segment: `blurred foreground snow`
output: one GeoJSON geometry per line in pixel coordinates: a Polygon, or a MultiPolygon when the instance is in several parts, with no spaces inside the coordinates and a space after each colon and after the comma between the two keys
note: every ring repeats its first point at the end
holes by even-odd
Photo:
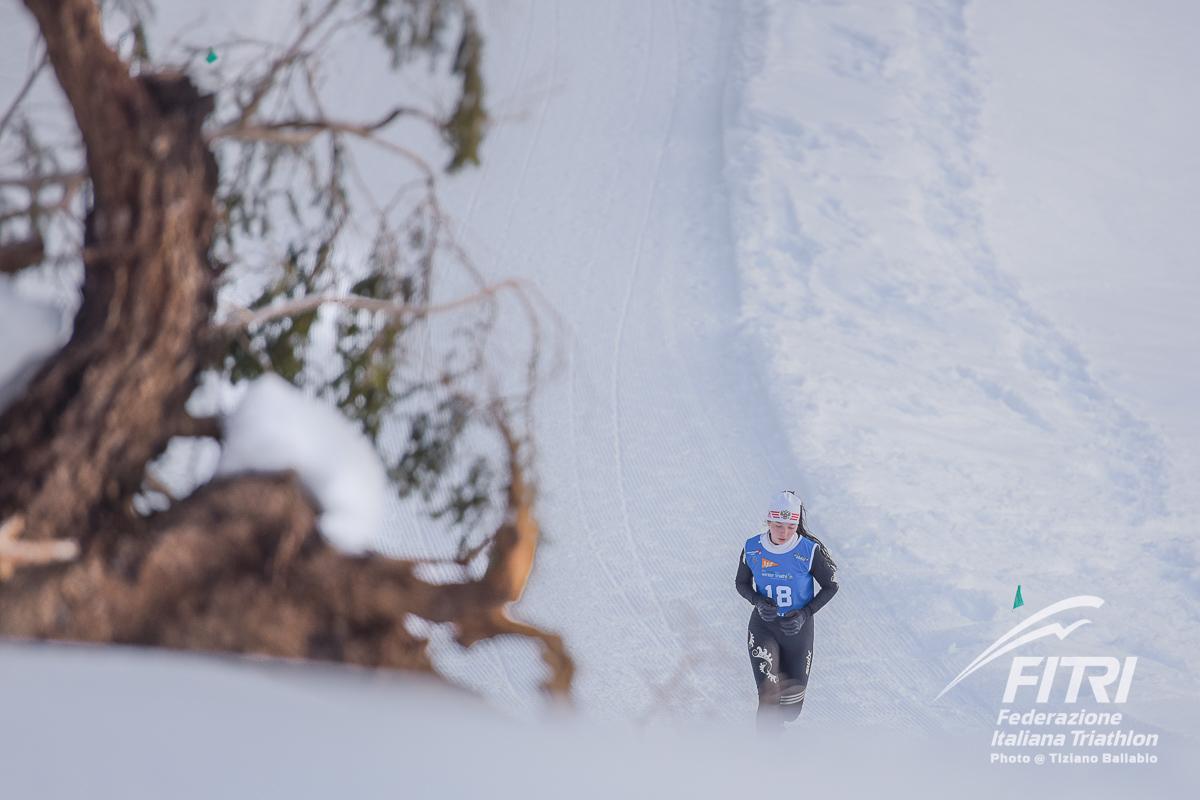
{"type": "MultiPolygon", "coordinates": [[[[1031,794],[1056,798],[1121,797],[1145,780],[1136,768],[1084,773],[1068,768],[1005,767],[987,764],[980,752],[950,738],[939,740],[867,728],[797,725],[774,738],[756,742],[749,725],[640,728],[561,714],[523,723],[507,719],[466,694],[425,679],[355,669],[111,647],[7,642],[0,644],[0,777],[5,798],[256,798],[553,798],[560,800],[627,796],[730,800],[761,792],[895,798],[1009,798],[1031,794]]],[[[1156,785],[1185,795],[1182,775],[1173,783],[1162,779],[1176,767],[1156,764],[1156,785]]]]}

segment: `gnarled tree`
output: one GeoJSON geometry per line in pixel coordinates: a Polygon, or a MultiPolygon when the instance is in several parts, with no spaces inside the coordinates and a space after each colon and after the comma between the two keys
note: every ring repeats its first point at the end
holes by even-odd
{"type": "Polygon", "coordinates": [[[0,177],[0,264],[5,272],[82,262],[80,301],[71,336],[0,416],[0,634],[145,644],[311,658],[432,671],[425,643],[403,625],[407,614],[456,625],[460,644],[506,633],[534,637],[542,644],[552,692],[567,694],[573,666],[558,636],[511,619],[507,608],[522,595],[538,540],[528,410],[538,371],[535,347],[524,392],[514,403],[486,379],[487,390],[466,388],[489,372],[482,344],[496,317],[495,294],[505,290],[520,299],[536,327],[531,288],[513,280],[487,284],[450,237],[436,194],[438,169],[385,134],[399,119],[433,127],[449,153],[447,170],[475,162],[485,124],[479,38],[470,9],[456,0],[332,0],[300,14],[297,36],[281,47],[233,39],[222,50],[261,48],[211,94],[199,90],[185,69],[154,64],[142,19],[130,13],[127,34],[110,44],[103,34],[101,11],[91,0],[27,0],[46,52],[0,124],[20,136],[19,170],[0,177]],[[366,434],[406,442],[388,468],[401,494],[450,498],[428,511],[469,529],[493,507],[498,521],[490,537],[460,541],[458,561],[487,560],[480,578],[435,585],[422,580],[410,560],[338,554],[318,535],[316,503],[292,473],[237,476],[208,481],[158,510],[136,509],[134,497],[157,485],[149,467],[175,436],[220,438],[217,420],[194,417],[186,407],[205,371],[235,382],[270,370],[315,391],[359,423],[366,434]],[[455,101],[444,111],[395,106],[367,122],[335,119],[325,112],[316,76],[321,49],[336,37],[358,29],[378,38],[398,69],[418,55],[447,62],[455,101]],[[337,245],[354,216],[346,180],[355,169],[350,141],[386,148],[417,176],[386,204],[373,204],[374,244],[365,264],[337,260],[337,245]],[[67,99],[79,139],[77,163],[44,146],[18,107],[40,71],[48,65],[67,99]],[[446,352],[433,379],[406,374],[406,340],[433,315],[466,309],[464,351],[446,352]],[[455,300],[432,304],[430,283],[440,257],[463,267],[476,289],[455,300]],[[337,344],[332,370],[310,370],[311,334],[322,309],[331,309],[337,344]],[[466,468],[462,432],[472,425],[496,434],[498,460],[477,455],[466,468]],[[237,275],[249,243],[261,254],[268,239],[278,244],[278,258],[253,281],[237,275]],[[235,305],[252,284],[253,302],[235,305]]]}

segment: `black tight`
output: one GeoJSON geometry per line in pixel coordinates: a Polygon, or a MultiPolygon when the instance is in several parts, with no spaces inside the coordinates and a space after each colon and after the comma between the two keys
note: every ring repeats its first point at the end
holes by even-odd
{"type": "Polygon", "coordinates": [[[798,634],[790,636],[783,633],[778,622],[766,623],[752,610],[748,627],[748,651],[758,694],[758,713],[757,724],[760,731],[779,730],[784,722],[794,720],[799,716],[804,701],[813,652],[814,624],[811,616],[798,634]]]}

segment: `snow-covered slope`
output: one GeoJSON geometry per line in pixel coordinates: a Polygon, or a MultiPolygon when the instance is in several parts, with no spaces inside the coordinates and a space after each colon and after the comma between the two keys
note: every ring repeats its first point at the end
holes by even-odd
{"type": "MultiPolygon", "coordinates": [[[[1091,96],[1117,73],[1162,95],[1163,58],[1147,57],[1147,21],[1122,34],[1129,12],[1112,9],[1080,31],[1081,9],[1044,12],[1033,20],[952,1],[875,6],[786,4],[767,5],[746,65],[729,147],[743,301],[741,321],[760,341],[777,407],[810,486],[809,499],[819,519],[840,534],[846,564],[885,592],[922,648],[908,656],[957,662],[956,646],[975,650],[994,638],[1018,583],[1038,607],[1075,593],[1107,597],[1111,611],[1082,641],[1141,654],[1140,711],[1168,725],[1158,706],[1171,698],[1196,713],[1200,628],[1196,565],[1197,481],[1188,467],[1198,425],[1177,408],[1200,387],[1178,360],[1147,371],[1142,352],[1194,353],[1196,332],[1180,310],[1200,298],[1194,272],[1178,252],[1188,235],[1154,234],[1186,219],[1170,200],[1190,202],[1176,182],[1157,161],[1132,144],[1147,129],[1171,143],[1176,124],[1195,125],[1195,112],[1159,97],[1160,115],[1147,120],[1136,106],[1098,116],[1091,96]],[[1152,384],[1097,378],[1086,353],[1098,354],[1108,373],[1145,374],[1152,384]],[[1089,298],[1102,298],[1124,318],[1118,327],[1090,315],[1089,298]],[[1140,203],[1141,215],[1124,217],[1106,240],[1087,233],[1111,225],[1121,204],[1140,203]],[[1156,190],[1156,200],[1127,198],[1138,175],[1156,190]],[[1039,306],[1027,294],[1042,301],[1048,284],[1079,291],[1039,306]],[[1136,333],[1141,342],[1114,348],[1110,326],[1136,333]],[[1149,268],[1140,271],[1129,260],[1136,241],[1149,268]],[[1077,67],[1083,52],[1106,67],[1092,71],[1077,67]],[[976,53],[976,38],[987,41],[987,58],[976,53]],[[1058,91],[1036,90],[1048,75],[1058,91]],[[1064,94],[1075,99],[1060,107],[1050,99],[1064,94]],[[1028,130],[1049,132],[1032,142],[1028,130]]],[[[1174,69],[1184,70],[1197,59],[1176,48],[1174,69]]],[[[914,686],[908,702],[923,703],[926,688],[914,686]]]]}
{"type": "MultiPolygon", "coordinates": [[[[1141,657],[1128,714],[1178,747],[1197,734],[1200,576],[1197,572],[1196,426],[1187,403],[1196,393],[1196,330],[1186,315],[1200,297],[1188,260],[1197,165],[1186,144],[1193,124],[1186,81],[1200,56],[1186,46],[1198,16],[1190,4],[1152,14],[1119,6],[948,2],[616,2],[501,0],[480,5],[492,112],[501,122],[483,146],[483,166],[449,182],[446,199],[465,245],[490,276],[531,278],[567,323],[565,372],[543,388],[537,411],[544,546],[517,614],[562,633],[578,662],[577,703],[588,716],[641,723],[712,718],[736,733],[750,731],[754,700],[743,637],[749,608],[732,590],[736,555],[775,489],[803,489],[813,527],[837,557],[843,590],[819,615],[811,687],[797,735],[865,724],[903,736],[916,729],[987,739],[1005,665],[993,664],[935,704],[932,698],[969,660],[1026,612],[1009,608],[1018,583],[1031,610],[1073,594],[1101,594],[1108,602],[1070,642],[1071,650],[1141,657]]],[[[438,665],[511,714],[536,714],[542,665],[525,640],[483,642],[462,653],[433,627],[438,665]]],[[[453,541],[397,506],[382,547],[410,556],[446,556],[453,541]]],[[[347,52],[340,72],[346,109],[376,107],[381,89],[358,79],[369,56],[347,52]]],[[[387,189],[387,161],[366,162],[364,172],[387,189]]],[[[520,342],[522,319],[515,313],[508,340],[520,342]]]]}
{"type": "MultiPolygon", "coordinates": [[[[731,589],[738,556],[744,538],[759,530],[765,503],[773,491],[805,481],[755,359],[754,340],[739,331],[740,297],[724,146],[731,73],[746,55],[742,14],[730,4],[533,4],[518,14],[491,15],[494,95],[514,97],[553,74],[557,86],[527,111],[528,122],[498,128],[486,147],[483,168],[453,185],[465,241],[498,274],[517,274],[534,279],[570,326],[566,375],[545,387],[538,410],[542,483],[541,509],[548,535],[520,613],[565,633],[580,664],[578,696],[589,713],[619,718],[716,717],[748,728],[755,700],[742,641],[749,608],[731,589]]],[[[874,647],[909,653],[919,649],[883,595],[855,578],[852,564],[845,579],[851,588],[822,614],[808,714],[815,719],[847,716],[940,726],[942,721],[921,707],[893,701],[914,684],[934,686],[940,676],[922,659],[904,659],[881,671],[874,647]]],[[[501,643],[484,645],[495,655],[441,650],[443,666],[510,708],[526,706],[538,669],[531,646],[501,643]]],[[[843,533],[825,530],[837,554],[843,533]]]]}
{"type": "MultiPolygon", "coordinates": [[[[838,556],[846,589],[821,615],[808,721],[854,717],[935,726],[992,714],[992,691],[965,687],[936,708],[929,701],[974,652],[1008,627],[1017,583],[1035,608],[1083,591],[1106,596],[1109,610],[1077,646],[1111,645],[1142,656],[1139,712],[1174,728],[1190,717],[1162,707],[1196,702],[1196,585],[1189,505],[1171,503],[1190,476],[1172,468],[1155,422],[1132,411],[1116,388],[1093,375],[1076,334],[1032,301],[998,251],[987,210],[1000,208],[983,118],[1030,117],[1022,95],[986,95],[1004,64],[981,61],[974,48],[977,26],[1019,50],[1026,28],[975,21],[974,9],[953,3],[908,3],[879,8],[829,3],[688,4],[653,3],[624,6],[521,5],[487,17],[496,97],[518,96],[555,75],[555,87],[528,104],[523,120],[498,129],[485,148],[483,169],[455,183],[466,241],[499,273],[532,277],[560,309],[573,331],[565,379],[546,388],[540,412],[548,542],[521,610],[567,634],[581,661],[580,698],[597,713],[624,716],[663,713],[744,718],[753,700],[738,637],[746,610],[729,586],[740,541],[756,527],[767,491],[787,485],[806,489],[814,525],[838,556]]],[[[531,685],[532,648],[496,643],[493,661],[445,652],[446,665],[512,708],[531,685]]],[[[1106,285],[1138,284],[1137,274],[1109,262],[1106,285]]],[[[1189,391],[1167,376],[1159,389],[1165,397],[1189,391]]]]}

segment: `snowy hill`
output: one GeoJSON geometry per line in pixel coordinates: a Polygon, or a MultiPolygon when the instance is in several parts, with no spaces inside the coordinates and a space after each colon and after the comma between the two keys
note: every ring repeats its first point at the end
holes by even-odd
{"type": "MultiPolygon", "coordinates": [[[[1131,306],[1117,298],[1151,295],[1126,246],[1088,238],[1088,230],[1110,224],[1131,187],[1096,177],[1118,167],[1166,190],[1153,205],[1143,199],[1141,221],[1156,228],[1179,213],[1168,199],[1191,202],[1183,185],[1165,180],[1132,144],[1147,126],[1134,114],[1114,116],[1101,87],[1117,71],[1156,88],[1160,71],[1137,33],[1115,43],[1106,41],[1125,21],[1115,10],[1090,26],[1097,40],[1080,42],[1071,12],[1042,13],[1035,22],[953,2],[894,5],[889,14],[855,6],[779,4],[764,19],[745,65],[729,147],[743,300],[741,321],[761,343],[776,400],[819,520],[842,535],[844,561],[881,589],[922,645],[913,658],[936,659],[965,644],[972,651],[993,638],[1017,583],[1036,588],[1038,606],[1072,594],[1102,594],[1117,613],[1091,634],[1142,655],[1142,699],[1153,681],[1158,699],[1197,701],[1198,622],[1195,527],[1200,498],[1190,461],[1197,424],[1174,409],[1198,387],[1179,367],[1148,374],[1149,385],[1100,378],[1087,354],[1146,373],[1141,354],[1158,347],[1195,351],[1195,328],[1152,302],[1131,306]],[[1123,57],[1118,65],[1091,72],[1077,68],[1079,58],[1102,47],[1123,57]],[[1073,103],[1059,110],[1034,85],[1055,74],[1073,103]],[[1047,283],[1068,281],[1080,294],[1039,305],[1047,283]],[[1119,309],[1125,334],[1141,346],[1112,347],[1109,319],[1119,309]],[[1105,319],[1088,318],[1080,298],[1113,297],[1105,319]],[[1055,214],[1029,214],[1030,204],[1055,204],[1055,214]],[[799,311],[786,316],[766,312],[786,302],[799,311]],[[1141,81],[1127,75],[1145,65],[1141,81]]],[[[1167,238],[1163,250],[1142,251],[1149,271],[1178,292],[1165,307],[1200,296],[1194,272],[1167,238]]],[[[1195,124],[1194,113],[1165,109],[1155,129],[1195,124]]],[[[1122,239],[1147,240],[1134,217],[1122,219],[1122,239]]]]}
{"type": "MultiPolygon", "coordinates": [[[[446,201],[466,247],[491,276],[533,279],[566,322],[565,370],[543,388],[537,411],[544,544],[518,614],[563,634],[579,665],[575,699],[588,719],[653,727],[710,721],[741,737],[750,733],[755,699],[743,643],[748,607],[731,586],[741,543],[760,528],[765,500],[780,487],[803,491],[811,525],[837,558],[843,589],[818,616],[812,682],[795,740],[855,734],[863,725],[882,737],[963,737],[966,769],[984,761],[1007,664],[993,663],[934,704],[941,687],[1025,613],[1074,594],[1098,594],[1108,602],[1060,649],[1035,644],[1030,654],[1129,654],[1141,659],[1127,712],[1140,729],[1162,732],[1165,752],[1184,753],[1200,735],[1200,554],[1198,550],[1200,429],[1190,408],[1200,386],[1194,367],[1200,329],[1188,317],[1200,297],[1192,238],[1199,165],[1190,147],[1197,121],[1187,79],[1200,64],[1192,42],[1200,16],[1191,4],[1148,12],[1114,4],[749,2],[494,2],[480,4],[492,111],[502,122],[483,145],[482,167],[448,183],[446,201]],[[1028,608],[1010,608],[1019,583],[1028,608]]],[[[509,716],[539,717],[542,664],[530,642],[484,641],[462,653],[441,629],[427,627],[438,666],[509,716]]],[[[452,540],[396,504],[382,547],[411,556],[446,556],[452,540]]],[[[345,108],[376,107],[379,89],[355,78],[378,67],[369,53],[338,54],[345,108]]],[[[1084,769],[1060,779],[1076,787],[1144,778],[1165,792],[1178,789],[1179,761],[1139,776],[1084,769]]],[[[242,26],[269,28],[284,6],[264,4],[242,26]]],[[[229,4],[213,4],[204,24],[229,25],[229,4]]],[[[386,188],[387,161],[366,162],[364,171],[386,188]]],[[[887,748],[866,757],[829,761],[852,772],[887,748]]],[[[921,770],[904,778],[915,797],[921,770]]],[[[189,18],[177,8],[160,25],[189,18]]]]}
{"type": "MultiPolygon", "coordinates": [[[[467,239],[502,272],[532,276],[562,311],[573,331],[568,375],[543,398],[545,513],[551,536],[523,606],[538,621],[568,632],[584,666],[579,696],[598,713],[618,716],[663,713],[744,719],[751,702],[743,654],[734,645],[746,610],[729,586],[740,540],[754,530],[766,492],[780,485],[804,487],[815,528],[838,556],[846,589],[821,615],[808,720],[864,718],[944,727],[955,714],[991,715],[992,695],[965,696],[953,710],[928,703],[966,658],[1005,629],[1017,583],[1038,607],[1078,592],[1106,596],[1110,614],[1087,635],[1143,655],[1139,688],[1151,718],[1169,701],[1196,703],[1195,482],[1180,459],[1195,423],[1132,407],[1118,387],[1094,375],[1085,352],[1108,352],[1104,333],[1057,324],[1038,278],[1066,280],[996,255],[1058,239],[1054,224],[1006,236],[997,228],[1024,206],[991,163],[1008,164],[1026,142],[983,130],[984,121],[1054,114],[1029,94],[995,89],[1022,77],[1010,62],[1028,30],[948,3],[895,4],[889,12],[838,4],[756,4],[744,12],[720,3],[680,8],[658,3],[618,9],[534,6],[494,18],[493,70],[501,98],[552,74],[563,87],[540,98],[524,121],[495,132],[482,171],[455,184],[467,239]],[[577,622],[576,605],[621,612],[577,622]],[[999,54],[989,62],[974,50],[978,38],[999,54]]],[[[534,664],[532,650],[498,644],[494,663],[463,658],[462,677],[511,708],[533,683],[514,663],[534,664]]],[[[1116,256],[1095,262],[1106,286],[1141,285],[1140,276],[1116,256]]],[[[1179,372],[1162,374],[1149,390],[1168,403],[1196,388],[1179,372]]],[[[1039,191],[1070,195],[1073,161],[1062,159],[1039,191]]],[[[1168,252],[1158,268],[1195,300],[1194,278],[1168,252]]],[[[1024,69],[1049,73],[1063,54],[1045,48],[1024,53],[1024,69]]],[[[1125,309],[1128,317],[1154,318],[1148,306],[1125,309]]],[[[1135,69],[1144,52],[1133,49],[1121,69],[1135,69]]],[[[1071,15],[1041,20],[1066,32],[1071,15]]],[[[1186,344],[1193,332],[1179,321],[1176,334],[1186,344]]]]}

